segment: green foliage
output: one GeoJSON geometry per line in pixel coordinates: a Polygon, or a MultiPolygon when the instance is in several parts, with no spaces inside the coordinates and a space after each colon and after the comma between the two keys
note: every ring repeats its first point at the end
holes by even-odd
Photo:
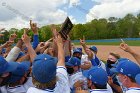
{"type": "MultiPolygon", "coordinates": [[[[121,18],[111,17],[107,19],[101,18],[103,19],[95,19],[90,22],[83,24],[75,24],[72,30],[69,35],[72,40],[76,40],[83,37],[83,34],[86,38],[86,40],[106,39],[121,38],[130,38],[139,37],[140,31],[140,14],[139,14],[136,16],[135,16],[131,14],[127,14],[124,18],[121,18]]],[[[52,33],[51,30],[50,25],[46,25],[48,26],[44,26],[40,28],[39,29],[39,37],[40,41],[45,41],[52,37],[52,33]]],[[[3,33],[4,35],[5,33],[4,37],[1,37],[0,43],[1,43],[8,39],[9,35],[15,32],[17,33],[18,37],[18,38],[22,38],[21,37],[23,33],[23,29],[19,29],[21,30],[15,28],[11,28],[10,30],[3,33]]],[[[56,25],[58,32],[60,29],[61,24],[59,24],[57,25],[56,25]]],[[[28,34],[31,36],[33,35],[32,31],[31,30],[28,34]]]]}

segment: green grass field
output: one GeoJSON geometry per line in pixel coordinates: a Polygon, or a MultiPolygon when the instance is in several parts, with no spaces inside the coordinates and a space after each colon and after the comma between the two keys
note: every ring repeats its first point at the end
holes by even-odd
{"type": "MultiPolygon", "coordinates": [[[[122,42],[86,42],[87,45],[118,45],[122,42]]],[[[128,45],[133,46],[140,46],[140,41],[138,40],[136,41],[125,41],[128,45]]],[[[77,42],[73,43],[76,45],[80,45],[81,44],[77,42]]]]}

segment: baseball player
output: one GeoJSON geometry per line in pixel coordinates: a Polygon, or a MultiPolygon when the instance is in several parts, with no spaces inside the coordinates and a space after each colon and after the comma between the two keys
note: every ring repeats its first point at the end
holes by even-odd
{"type": "Polygon", "coordinates": [[[117,92],[122,92],[122,90],[120,86],[116,77],[116,74],[110,70],[113,68],[114,68],[115,64],[116,66],[118,61],[117,60],[121,57],[119,55],[114,53],[110,53],[108,57],[108,59],[106,65],[106,70],[109,77],[109,78],[108,82],[111,87],[113,91],[119,93],[117,92]]]}
{"type": "Polygon", "coordinates": [[[69,84],[67,72],[65,65],[65,59],[63,47],[63,42],[61,37],[59,36],[61,35],[55,36],[55,40],[57,44],[58,50],[58,62],[57,59],[49,55],[45,54],[36,55],[36,54],[32,47],[30,43],[29,36],[26,35],[28,34],[24,34],[22,39],[23,39],[24,42],[29,51],[28,50],[31,60],[33,61],[32,74],[32,80],[35,87],[30,87],[27,92],[28,93],[61,93],[65,92],[66,93],[70,93],[70,89],[69,84]]]}
{"type": "Polygon", "coordinates": [[[106,69],[105,65],[97,56],[97,54],[98,50],[96,46],[91,46],[90,48],[86,45],[85,38],[81,39],[80,38],[80,42],[83,47],[85,51],[88,56],[88,58],[91,62],[93,66],[99,66],[103,68],[105,71],[106,69]]]}
{"type": "Polygon", "coordinates": [[[70,87],[72,91],[72,93],[74,92],[74,86],[75,82],[80,81],[78,80],[84,81],[85,78],[82,74],[80,66],[81,64],[81,60],[80,59],[76,57],[71,57],[73,58],[70,58],[68,62],[66,62],[67,71],[69,74],[69,81],[70,87]]]}
{"type": "Polygon", "coordinates": [[[122,91],[125,91],[123,92],[130,93],[140,93],[140,86],[137,84],[135,78],[138,77],[136,76],[140,74],[140,67],[135,63],[130,60],[125,58],[122,58],[118,60],[119,62],[116,68],[111,70],[113,70],[113,71],[117,73],[117,77],[119,82],[120,82],[120,85],[122,85],[123,89],[127,89],[122,91]]]}
{"type": "Polygon", "coordinates": [[[107,83],[108,79],[106,71],[100,67],[96,66],[95,66],[89,70],[83,72],[83,75],[87,78],[88,82],[87,81],[88,85],[88,86],[90,93],[112,93],[112,91],[109,91],[107,88],[107,83]]]}
{"type": "Polygon", "coordinates": [[[30,62],[29,61],[25,61],[25,62],[18,63],[18,65],[17,69],[11,72],[11,74],[10,79],[9,77],[7,84],[8,82],[7,89],[7,93],[26,93],[29,87],[32,87],[33,85],[31,81],[32,81],[31,77],[29,77],[30,62]]]}
{"type": "Polygon", "coordinates": [[[0,93],[7,93],[6,86],[5,85],[7,84],[8,80],[10,77],[10,72],[14,71],[17,67],[18,65],[18,63],[14,62],[7,62],[1,55],[0,57],[0,93]]]}
{"type": "Polygon", "coordinates": [[[80,59],[81,59],[82,55],[82,51],[78,48],[75,48],[73,51],[73,55],[71,56],[76,57],[80,59]]]}

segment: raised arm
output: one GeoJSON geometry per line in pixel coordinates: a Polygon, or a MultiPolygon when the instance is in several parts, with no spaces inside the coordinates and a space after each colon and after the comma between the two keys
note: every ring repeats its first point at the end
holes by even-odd
{"type": "Polygon", "coordinates": [[[80,39],[80,44],[83,46],[85,53],[87,48],[88,48],[85,41],[85,38],[84,35],[82,39],[80,39]]]}
{"type": "Polygon", "coordinates": [[[34,35],[38,35],[38,30],[37,23],[33,23],[31,19],[30,21],[30,25],[32,32],[33,30],[34,35]]]}
{"type": "MultiPolygon", "coordinates": [[[[53,48],[54,52],[53,53],[54,57],[57,57],[58,55],[58,49],[56,45],[56,43],[53,38],[53,48]]],[[[55,26],[53,25],[52,24],[51,29],[53,37],[57,36],[58,33],[55,26]]]]}
{"type": "Polygon", "coordinates": [[[30,20],[30,25],[31,29],[34,34],[33,39],[33,48],[36,49],[37,45],[38,47],[39,41],[38,28],[36,23],[32,23],[32,20],[30,20]]]}
{"type": "Polygon", "coordinates": [[[22,34],[22,39],[26,46],[28,50],[29,55],[31,59],[31,62],[33,62],[35,57],[36,57],[36,53],[32,46],[30,42],[31,41],[30,38],[26,33],[26,32],[25,30],[23,36],[22,34]]]}
{"type": "Polygon", "coordinates": [[[16,59],[17,59],[22,47],[23,41],[20,39],[19,39],[15,47],[14,46],[8,54],[6,58],[6,59],[8,62],[12,61],[16,61],[16,59]]]}
{"type": "Polygon", "coordinates": [[[17,37],[16,33],[12,34],[11,34],[8,41],[2,45],[0,47],[0,51],[2,48],[6,48],[11,46],[14,42],[14,41],[17,37]]]}
{"type": "Polygon", "coordinates": [[[93,52],[89,52],[89,50],[88,46],[87,46],[85,41],[85,37],[83,35],[83,39],[80,39],[80,44],[82,45],[85,52],[88,56],[89,59],[91,60],[93,57],[93,52]]]}
{"type": "Polygon", "coordinates": [[[14,41],[17,37],[16,33],[14,31],[14,34],[11,34],[9,38],[9,41],[13,41],[14,43],[14,41]]]}
{"type": "Polygon", "coordinates": [[[68,39],[64,41],[64,50],[65,56],[71,56],[71,41],[69,36],[68,35],[68,39]]]}
{"type": "Polygon", "coordinates": [[[23,56],[16,61],[17,62],[22,62],[28,60],[30,60],[30,58],[29,54],[27,54],[23,56]]]}
{"type": "Polygon", "coordinates": [[[56,35],[55,37],[55,41],[57,45],[58,51],[58,61],[57,66],[64,66],[65,68],[65,58],[63,46],[63,42],[62,39],[60,35],[56,35]]]}
{"type": "Polygon", "coordinates": [[[139,65],[140,65],[140,54],[137,53],[133,50],[125,43],[121,43],[120,46],[120,48],[126,52],[130,53],[136,60],[139,65]]]}

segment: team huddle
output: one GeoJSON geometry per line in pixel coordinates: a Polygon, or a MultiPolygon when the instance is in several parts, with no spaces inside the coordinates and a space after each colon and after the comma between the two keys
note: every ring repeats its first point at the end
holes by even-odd
{"type": "Polygon", "coordinates": [[[68,36],[67,40],[63,39],[63,37],[57,32],[55,27],[53,25],[51,30],[53,35],[52,38],[45,42],[39,41],[39,37],[37,24],[30,21],[30,26],[33,33],[32,42],[30,37],[28,34],[29,29],[25,28],[22,37],[16,42],[14,42],[17,37],[16,33],[10,35],[9,40],[5,43],[0,46],[0,54],[1,52],[0,59],[0,93],[140,93],[140,55],[132,49],[124,42],[121,43],[119,47],[133,56],[136,60],[136,62],[131,61],[127,58],[121,58],[119,54],[113,53],[113,51],[109,51],[108,56],[108,60],[104,63],[97,55],[98,51],[101,51],[95,46],[87,47],[84,36],[80,41],[81,47],[77,47],[73,44],[68,36]]]}

